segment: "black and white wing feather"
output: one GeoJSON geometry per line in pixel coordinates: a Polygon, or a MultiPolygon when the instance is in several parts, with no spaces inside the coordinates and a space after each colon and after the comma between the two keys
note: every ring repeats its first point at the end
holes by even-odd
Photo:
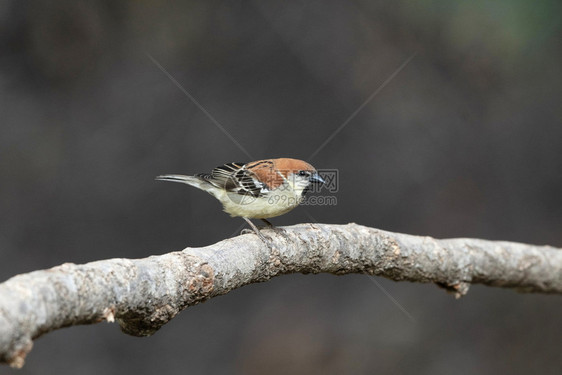
{"type": "Polygon", "coordinates": [[[210,174],[201,174],[195,175],[198,177],[219,188],[222,188],[229,192],[236,193],[242,195],[250,195],[254,197],[259,197],[265,195],[269,190],[267,186],[256,178],[255,174],[250,171],[246,168],[247,163],[228,163],[215,168],[210,174]]]}

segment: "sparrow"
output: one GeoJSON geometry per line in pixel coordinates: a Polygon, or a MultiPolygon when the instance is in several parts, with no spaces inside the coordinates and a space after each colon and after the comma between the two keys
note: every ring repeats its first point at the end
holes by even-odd
{"type": "Polygon", "coordinates": [[[267,219],[285,214],[292,210],[301,203],[305,195],[313,184],[323,184],[324,182],[314,167],[305,161],[288,158],[279,158],[255,161],[247,163],[229,163],[216,167],[209,173],[202,173],[191,176],[173,174],[156,176],[156,180],[177,182],[184,183],[205,191],[213,196],[222,203],[224,211],[234,217],[242,217],[262,240],[266,241],[258,229],[249,219],[262,219],[268,226],[273,227],[267,219]]]}

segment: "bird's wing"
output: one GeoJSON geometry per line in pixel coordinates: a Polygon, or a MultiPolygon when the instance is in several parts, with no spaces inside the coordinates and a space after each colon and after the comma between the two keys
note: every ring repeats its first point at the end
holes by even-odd
{"type": "Polygon", "coordinates": [[[253,172],[249,171],[246,167],[246,163],[229,163],[217,167],[209,174],[202,174],[196,175],[219,188],[224,188],[226,191],[236,193],[242,195],[250,195],[256,197],[262,196],[268,192],[267,186],[258,180],[253,172]]]}

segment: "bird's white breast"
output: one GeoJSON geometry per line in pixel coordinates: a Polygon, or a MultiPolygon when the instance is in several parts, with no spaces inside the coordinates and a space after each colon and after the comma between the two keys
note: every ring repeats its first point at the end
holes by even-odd
{"type": "Polygon", "coordinates": [[[294,209],[302,200],[302,196],[296,194],[292,187],[287,184],[283,185],[263,196],[257,197],[246,195],[242,195],[230,192],[224,192],[217,197],[223,205],[224,211],[228,213],[232,216],[238,216],[250,218],[269,218],[282,215],[294,209]]]}

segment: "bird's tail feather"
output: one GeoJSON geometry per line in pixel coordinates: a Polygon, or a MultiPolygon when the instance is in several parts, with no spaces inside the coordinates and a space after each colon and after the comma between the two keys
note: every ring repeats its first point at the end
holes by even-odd
{"type": "Polygon", "coordinates": [[[161,181],[167,181],[183,183],[196,187],[201,189],[203,184],[206,182],[200,178],[196,176],[179,175],[173,174],[169,174],[171,175],[161,175],[156,177],[155,179],[161,181]]]}

